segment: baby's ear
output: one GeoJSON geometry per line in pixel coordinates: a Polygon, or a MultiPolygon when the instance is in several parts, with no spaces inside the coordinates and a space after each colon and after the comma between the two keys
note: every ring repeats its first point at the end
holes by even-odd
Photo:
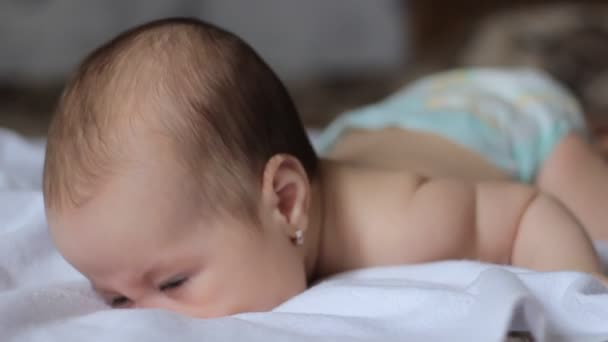
{"type": "Polygon", "coordinates": [[[262,201],[261,205],[264,211],[263,215],[267,215],[274,225],[278,225],[285,229],[287,234],[291,237],[298,230],[305,229],[308,223],[308,211],[310,204],[310,184],[306,171],[298,159],[290,155],[284,154],[277,154],[270,159],[265,166],[262,184],[262,201]]]}

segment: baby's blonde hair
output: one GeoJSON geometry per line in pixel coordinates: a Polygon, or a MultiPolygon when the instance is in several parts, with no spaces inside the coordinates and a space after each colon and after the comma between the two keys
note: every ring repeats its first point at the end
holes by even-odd
{"type": "Polygon", "coordinates": [[[59,210],[65,206],[78,207],[91,197],[95,189],[118,168],[122,159],[127,155],[126,142],[134,137],[128,130],[146,123],[169,141],[177,159],[196,181],[199,197],[213,209],[223,209],[253,215],[265,164],[274,154],[287,153],[299,158],[310,178],[314,177],[318,161],[291,99],[282,83],[251,47],[234,35],[209,24],[193,19],[176,18],[152,22],[125,32],[92,52],[81,64],[63,92],[49,130],[44,171],[43,190],[47,210],[59,210]]]}

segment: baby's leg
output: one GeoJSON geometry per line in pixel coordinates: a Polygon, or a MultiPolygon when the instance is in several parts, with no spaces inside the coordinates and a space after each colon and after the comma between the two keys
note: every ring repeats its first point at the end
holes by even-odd
{"type": "Polygon", "coordinates": [[[600,261],[587,234],[570,212],[558,201],[551,197],[540,194],[531,202],[523,214],[515,237],[512,252],[512,264],[542,271],[550,271],[567,270],[587,272],[592,274],[608,286],[608,278],[602,274],[600,261]]]}
{"type": "Polygon", "coordinates": [[[608,240],[608,165],[590,144],[576,134],[570,134],[561,141],[543,165],[536,182],[543,191],[554,196],[569,208],[587,230],[594,240],[608,240]]]}
{"type": "Polygon", "coordinates": [[[510,264],[540,271],[576,271],[594,274],[608,286],[608,280],[601,274],[602,267],[589,235],[575,217],[559,200],[534,188],[513,183],[481,182],[476,184],[476,235],[473,240],[477,242],[476,250],[481,261],[505,262],[504,256],[508,256],[510,264]]]}

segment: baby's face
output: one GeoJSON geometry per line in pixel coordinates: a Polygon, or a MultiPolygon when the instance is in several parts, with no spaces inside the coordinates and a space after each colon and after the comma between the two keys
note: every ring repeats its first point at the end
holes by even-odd
{"type": "Polygon", "coordinates": [[[87,277],[98,292],[111,306],[130,308],[162,308],[197,317],[213,317],[248,311],[266,311],[306,289],[306,277],[302,258],[280,229],[272,227],[258,227],[236,219],[227,214],[202,219],[186,178],[166,163],[123,172],[106,182],[96,195],[83,206],[49,214],[50,231],[57,247],[66,260],[87,277]]]}

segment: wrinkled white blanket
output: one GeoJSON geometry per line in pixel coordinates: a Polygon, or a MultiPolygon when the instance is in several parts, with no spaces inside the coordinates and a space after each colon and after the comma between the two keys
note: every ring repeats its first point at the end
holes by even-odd
{"type": "Polygon", "coordinates": [[[54,250],[46,232],[40,185],[40,177],[43,154],[43,142],[28,142],[7,131],[0,131],[0,341],[221,341],[485,341],[502,341],[509,330],[529,330],[540,341],[608,341],[608,291],[590,276],[571,272],[543,273],[471,262],[455,261],[409,266],[372,269],[340,275],[319,284],[268,313],[250,313],[212,320],[194,319],[159,310],[110,310],[94,296],[84,279],[65,263],[54,250]]]}

